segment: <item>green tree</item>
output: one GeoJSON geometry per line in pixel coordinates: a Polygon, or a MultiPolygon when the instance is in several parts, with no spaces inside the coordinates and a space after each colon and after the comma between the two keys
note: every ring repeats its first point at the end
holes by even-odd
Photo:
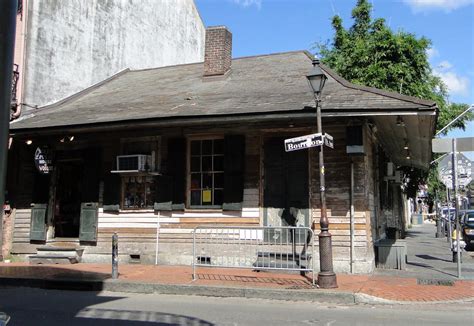
{"type": "MultiPolygon", "coordinates": [[[[332,42],[316,43],[317,54],[322,61],[346,79],[354,83],[386,90],[398,92],[402,94],[435,101],[439,109],[439,114],[437,122],[437,130],[441,129],[466,109],[468,105],[450,103],[446,86],[440,78],[434,74],[428,60],[427,51],[431,46],[431,40],[401,30],[394,32],[386,24],[383,18],[372,19],[371,14],[372,5],[366,0],[357,0],[357,4],[352,11],[353,24],[349,29],[344,28],[342,18],[336,15],[332,19],[332,23],[335,33],[332,42]]],[[[406,174],[411,175],[411,186],[414,190],[417,186],[416,182],[429,179],[431,190],[440,189],[441,185],[433,169],[430,173],[409,169],[406,174]]],[[[474,118],[471,112],[447,129],[460,128],[465,129],[467,121],[474,118]]]]}

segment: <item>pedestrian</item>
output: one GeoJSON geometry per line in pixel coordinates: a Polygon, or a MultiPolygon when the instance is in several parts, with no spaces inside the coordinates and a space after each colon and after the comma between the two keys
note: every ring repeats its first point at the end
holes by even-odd
{"type": "Polygon", "coordinates": [[[457,261],[457,248],[458,250],[457,242],[457,238],[459,238],[460,261],[462,264],[462,252],[466,246],[466,242],[462,239],[462,235],[460,232],[456,232],[456,227],[455,225],[452,234],[452,250],[453,256],[452,260],[455,264],[457,261]]]}

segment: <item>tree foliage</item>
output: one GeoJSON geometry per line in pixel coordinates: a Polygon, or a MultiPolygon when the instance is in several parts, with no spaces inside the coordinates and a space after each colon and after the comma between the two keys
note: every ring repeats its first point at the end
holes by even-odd
{"type": "MultiPolygon", "coordinates": [[[[395,32],[390,29],[383,18],[372,19],[371,14],[372,5],[366,0],[357,0],[357,4],[352,11],[353,24],[349,29],[344,28],[342,18],[337,15],[332,18],[332,26],[335,32],[332,43],[316,43],[317,54],[322,61],[343,77],[353,83],[401,93],[407,95],[435,101],[439,109],[439,114],[437,122],[437,130],[441,129],[465,110],[468,105],[450,103],[446,86],[440,78],[434,74],[428,60],[427,50],[431,47],[431,41],[424,37],[418,37],[414,34],[401,30],[395,32]]],[[[435,172],[425,173],[410,170],[406,173],[411,175],[412,183],[428,179],[431,186],[439,189],[440,183],[435,172]]],[[[445,131],[455,128],[465,129],[467,121],[474,118],[473,113],[466,115],[445,131]]]]}
{"type": "MultiPolygon", "coordinates": [[[[439,77],[434,75],[428,60],[427,51],[431,46],[431,41],[423,36],[419,38],[415,35],[401,30],[394,32],[386,24],[383,18],[372,19],[371,14],[372,5],[366,0],[357,0],[357,4],[352,11],[353,24],[349,29],[344,28],[341,17],[336,15],[331,21],[335,32],[334,38],[331,44],[316,43],[317,53],[321,60],[344,78],[354,83],[386,90],[398,92],[407,95],[435,101],[439,107],[438,131],[467,108],[466,104],[449,104],[447,89],[445,85],[439,77]]],[[[465,128],[466,121],[474,117],[471,115],[467,115],[450,128],[465,128]]]]}

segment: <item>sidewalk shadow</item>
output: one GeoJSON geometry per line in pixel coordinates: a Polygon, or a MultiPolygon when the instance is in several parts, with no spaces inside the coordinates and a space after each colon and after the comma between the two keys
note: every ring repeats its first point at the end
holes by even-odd
{"type": "Polygon", "coordinates": [[[436,257],[429,255],[421,254],[419,255],[415,255],[416,257],[427,260],[437,260],[445,262],[449,262],[449,263],[453,261],[449,260],[448,260],[436,257]]]}
{"type": "Polygon", "coordinates": [[[33,325],[40,319],[40,324],[57,323],[57,316],[51,307],[60,302],[62,311],[63,325],[93,325],[104,326],[153,324],[158,325],[183,325],[211,326],[215,324],[195,317],[156,311],[136,310],[108,309],[96,306],[127,298],[123,296],[109,296],[103,294],[104,281],[111,278],[110,273],[106,273],[67,269],[67,267],[51,265],[29,265],[27,266],[0,266],[0,304],[1,310],[11,317],[11,325],[33,325]],[[48,300],[45,300],[45,295],[48,295],[48,300]],[[54,289],[50,293],[48,289],[54,289]],[[34,310],[29,309],[34,306],[34,310]]]}
{"type": "Polygon", "coordinates": [[[73,279],[95,281],[103,281],[112,277],[110,273],[95,272],[69,269],[60,265],[28,265],[26,266],[0,266],[0,278],[27,278],[36,279],[59,280],[69,280],[73,279]]]}
{"type": "Polygon", "coordinates": [[[456,277],[456,275],[446,272],[442,270],[437,269],[430,265],[421,263],[407,261],[407,265],[411,265],[413,266],[420,267],[433,271],[443,274],[453,277],[456,277]]]}
{"type": "Polygon", "coordinates": [[[417,231],[408,231],[407,233],[406,231],[405,238],[414,238],[418,236],[419,235],[425,234],[423,232],[417,231]]]}
{"type": "Polygon", "coordinates": [[[218,274],[196,273],[197,280],[212,281],[220,281],[233,282],[253,284],[272,285],[287,286],[294,288],[312,288],[312,282],[309,278],[305,279],[291,279],[283,278],[267,277],[251,276],[229,275],[218,274]]]}
{"type": "Polygon", "coordinates": [[[93,321],[94,325],[99,325],[103,326],[110,325],[144,325],[148,323],[152,323],[156,325],[178,325],[209,326],[213,326],[214,324],[198,318],[182,315],[173,314],[149,311],[123,310],[95,308],[83,308],[76,316],[76,318],[80,318],[86,322],[93,321]]]}

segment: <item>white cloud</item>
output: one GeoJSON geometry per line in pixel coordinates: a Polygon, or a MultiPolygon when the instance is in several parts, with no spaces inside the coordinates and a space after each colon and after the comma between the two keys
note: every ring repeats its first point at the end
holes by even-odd
{"type": "Polygon", "coordinates": [[[246,7],[252,6],[254,5],[259,9],[261,8],[263,0],[230,0],[234,3],[245,8],[246,7]]]}
{"type": "Polygon", "coordinates": [[[474,0],[404,0],[404,2],[408,4],[415,12],[437,9],[440,9],[448,12],[474,3],[474,0]]]}
{"type": "Polygon", "coordinates": [[[450,94],[455,95],[462,95],[464,96],[469,95],[469,88],[470,82],[468,78],[459,75],[455,73],[452,69],[453,68],[452,64],[447,61],[443,61],[432,71],[435,75],[441,78],[447,87],[450,94]]]}
{"type": "Polygon", "coordinates": [[[439,52],[438,51],[436,48],[432,47],[433,48],[429,48],[426,50],[427,56],[428,54],[428,59],[431,60],[434,58],[439,56],[439,52]]]}
{"type": "Polygon", "coordinates": [[[437,69],[441,71],[445,71],[450,69],[454,66],[451,63],[445,60],[441,62],[437,65],[437,69]]]}

